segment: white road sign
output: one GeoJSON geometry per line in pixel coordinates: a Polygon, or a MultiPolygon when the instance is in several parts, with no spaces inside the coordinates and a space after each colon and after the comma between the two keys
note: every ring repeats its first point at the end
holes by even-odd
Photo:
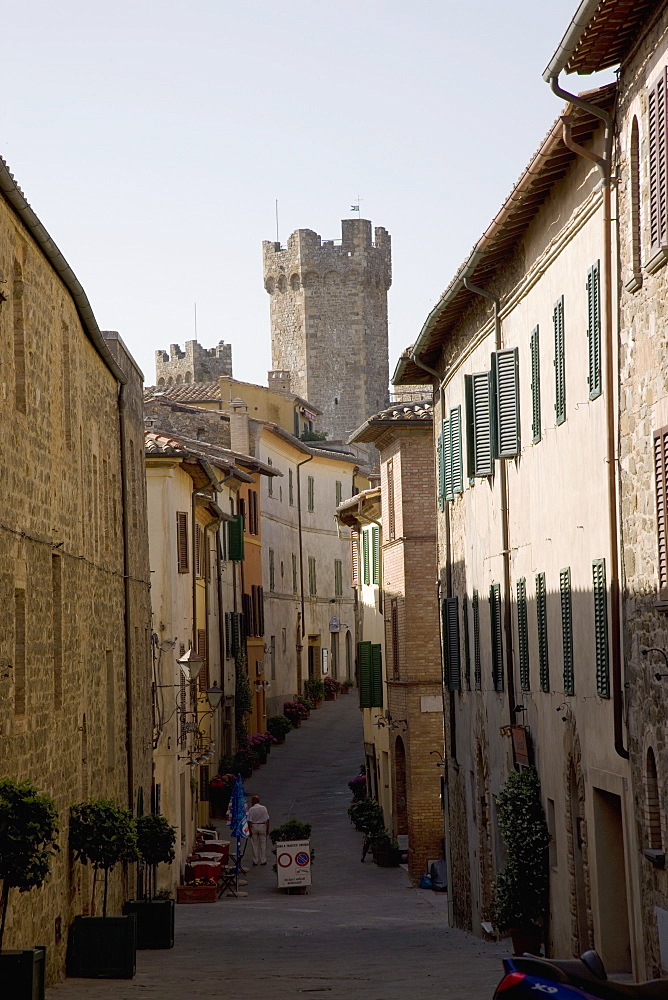
{"type": "Polygon", "coordinates": [[[311,885],[311,864],[310,841],[304,841],[280,842],[276,844],[277,872],[277,884],[279,888],[288,888],[311,885]]]}

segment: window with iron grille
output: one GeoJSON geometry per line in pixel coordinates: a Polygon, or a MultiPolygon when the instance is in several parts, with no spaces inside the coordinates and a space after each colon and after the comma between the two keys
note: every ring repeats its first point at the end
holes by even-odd
{"type": "Polygon", "coordinates": [[[668,599],[668,426],[654,432],[654,461],[658,554],[658,575],[659,595],[662,601],[668,599]]]}
{"type": "Polygon", "coordinates": [[[461,670],[458,597],[442,599],[441,606],[441,616],[443,651],[446,685],[450,691],[461,690],[461,670]]]}
{"type": "Polygon", "coordinates": [[[528,623],[526,589],[526,578],[520,578],[516,584],[517,596],[518,636],[519,670],[521,690],[530,691],[530,669],[528,639],[528,623]]]}
{"type": "Polygon", "coordinates": [[[189,569],[189,561],[188,556],[189,552],[188,537],[188,512],[176,512],[177,541],[177,564],[179,573],[186,573],[189,569]]]}
{"type": "Polygon", "coordinates": [[[545,573],[537,573],[536,578],[536,602],[539,658],[539,674],[541,691],[547,692],[550,690],[549,673],[548,639],[547,616],[547,601],[545,577],[545,573]]]}
{"type": "Polygon", "coordinates": [[[492,584],[490,588],[490,618],[492,661],[492,675],[493,687],[495,691],[502,691],[504,687],[503,666],[502,612],[500,584],[492,584]]]}
{"type": "Polygon", "coordinates": [[[476,690],[481,690],[482,677],[481,664],[480,635],[479,600],[478,592],[474,589],[472,597],[473,629],[474,643],[474,681],[476,690]]]}
{"type": "Polygon", "coordinates": [[[557,426],[566,420],[566,385],[565,362],[564,296],[561,296],[554,305],[553,318],[555,345],[555,413],[557,426]]]}
{"type": "Polygon", "coordinates": [[[607,593],[605,559],[599,559],[594,561],[592,565],[593,585],[596,680],[598,694],[604,698],[610,698],[609,663],[607,593]]]}
{"type": "Polygon", "coordinates": [[[568,695],[574,695],[574,664],[571,577],[570,567],[560,570],[560,593],[562,628],[563,660],[563,671],[564,693],[568,695]]]}

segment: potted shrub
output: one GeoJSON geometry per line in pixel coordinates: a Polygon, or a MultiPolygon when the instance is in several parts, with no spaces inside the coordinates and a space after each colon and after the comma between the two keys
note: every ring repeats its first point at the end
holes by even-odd
{"type": "Polygon", "coordinates": [[[174,944],[174,900],[170,898],[157,897],[156,886],[157,866],[162,863],[169,863],[174,860],[175,828],[170,825],[164,816],[155,814],[147,814],[137,818],[135,823],[137,839],[137,854],[146,866],[144,882],[144,898],[140,900],[130,900],[125,903],[123,910],[124,914],[135,913],[137,922],[137,949],[154,949],[171,948],[174,944]]]}
{"type": "Polygon", "coordinates": [[[387,830],[383,828],[383,830],[374,833],[369,836],[370,845],[375,863],[380,867],[397,867],[401,862],[401,854],[396,839],[392,839],[387,830]]]}
{"type": "Polygon", "coordinates": [[[286,716],[283,715],[271,716],[267,721],[267,729],[278,744],[284,743],[286,735],[294,728],[292,724],[286,716]]]}
{"type": "Polygon", "coordinates": [[[129,811],[108,800],[92,800],[70,807],[70,845],[76,859],[85,864],[91,863],[94,870],[91,916],[77,916],[71,929],[68,960],[68,975],[89,978],[133,978],[136,966],[136,918],[133,913],[120,916],[107,916],[107,905],[109,873],[120,863],[136,860],[136,828],[129,811]],[[96,875],[100,871],[104,871],[104,884],[102,917],[94,916],[96,875]]]}
{"type": "Polygon", "coordinates": [[[366,776],[363,774],[358,774],[355,778],[348,782],[348,786],[353,795],[353,801],[360,801],[366,798],[367,794],[367,787],[366,776]]]}
{"type": "Polygon", "coordinates": [[[330,701],[336,700],[341,689],[341,685],[338,680],[328,675],[324,679],[324,684],[325,700],[330,701]]]}
{"type": "Polygon", "coordinates": [[[348,813],[359,832],[363,833],[368,837],[381,833],[385,829],[383,813],[381,807],[370,798],[366,798],[360,801],[353,802],[348,809],[348,813]]]}
{"type": "Polygon", "coordinates": [[[311,712],[315,707],[313,703],[308,699],[304,697],[300,696],[295,699],[304,709],[306,713],[306,718],[309,718],[311,712]]]}
{"type": "MultiPolygon", "coordinates": [[[[220,818],[225,817],[235,779],[234,773],[219,773],[214,775],[209,784],[209,794],[210,812],[213,817],[220,818]]],[[[234,762],[233,758],[230,754],[230,766],[233,766],[234,762]]]]}
{"type": "Polygon", "coordinates": [[[308,712],[300,702],[296,701],[284,702],[283,709],[283,713],[286,717],[290,721],[294,728],[299,728],[302,722],[308,718],[308,712]]]}
{"type": "Polygon", "coordinates": [[[548,875],[548,847],[550,838],[540,797],[540,784],[535,767],[528,767],[519,772],[510,774],[497,798],[498,820],[499,829],[508,850],[506,863],[495,879],[492,918],[499,932],[511,932],[515,954],[522,954],[526,951],[539,955],[544,920],[547,908],[548,875]]]}
{"type": "Polygon", "coordinates": [[[341,694],[348,694],[354,685],[352,679],[347,679],[342,682],[341,687],[341,694]]]}
{"type": "Polygon", "coordinates": [[[27,892],[42,885],[49,871],[52,856],[58,849],[55,842],[58,832],[56,807],[51,799],[39,793],[29,782],[20,782],[8,778],[0,781],[0,878],[2,882],[2,892],[0,896],[0,982],[12,1000],[44,1000],[45,947],[2,951],[4,933],[10,890],[15,887],[21,892],[27,892]]]}
{"type": "Polygon", "coordinates": [[[310,677],[304,682],[303,689],[304,696],[318,708],[323,701],[325,693],[323,681],[317,677],[310,677]]]}

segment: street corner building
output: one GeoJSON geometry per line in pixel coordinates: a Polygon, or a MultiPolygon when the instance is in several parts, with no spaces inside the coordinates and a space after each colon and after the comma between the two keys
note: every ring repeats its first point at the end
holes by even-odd
{"type": "MultiPolygon", "coordinates": [[[[5,948],[47,947],[47,982],[63,977],[67,934],[75,915],[90,912],[92,869],[72,862],[68,846],[69,806],[89,798],[107,798],[135,813],[149,803],[151,785],[150,624],[148,541],[143,450],[142,375],[117,333],[101,333],[81,285],[25,199],[4,161],[0,159],[0,404],[3,450],[0,472],[0,598],[5,616],[0,636],[0,775],[28,781],[55,800],[59,814],[60,848],[43,888],[10,896],[5,948]]],[[[112,875],[109,905],[119,913],[132,873],[131,869],[112,875]]]]}

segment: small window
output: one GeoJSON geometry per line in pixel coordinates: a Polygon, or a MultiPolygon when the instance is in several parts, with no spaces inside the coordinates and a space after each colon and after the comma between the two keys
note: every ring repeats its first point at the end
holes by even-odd
{"type": "Polygon", "coordinates": [[[528,623],[526,589],[526,578],[520,578],[517,582],[517,587],[518,646],[520,681],[521,690],[530,691],[530,668],[528,638],[528,623]]]}
{"type": "Polygon", "coordinates": [[[396,531],[395,502],[395,493],[394,474],[393,461],[391,458],[387,464],[387,509],[388,531],[388,539],[394,540],[396,531]]]}
{"type": "Polygon", "coordinates": [[[354,529],[351,532],[351,582],[353,587],[358,586],[359,584],[359,532],[354,529]]]}
{"type": "Polygon", "coordinates": [[[275,591],[275,555],[274,550],[270,548],[269,551],[269,583],[270,591],[275,591]]]}
{"type": "Polygon", "coordinates": [[[534,444],[539,442],[542,436],[541,417],[540,372],[539,328],[537,325],[532,332],[530,341],[531,359],[531,372],[532,412],[532,441],[534,444]]]}
{"type": "Polygon", "coordinates": [[[335,504],[337,508],[342,502],[342,481],[336,481],[335,486],[335,504]]]}
{"type": "Polygon", "coordinates": [[[307,507],[309,512],[314,512],[314,501],[315,495],[314,480],[314,476],[308,476],[307,481],[307,507]]]}
{"type": "Polygon", "coordinates": [[[179,573],[187,573],[189,568],[188,521],[188,512],[176,512],[177,534],[177,564],[179,573]]]}
{"type": "Polygon", "coordinates": [[[602,698],[610,698],[609,663],[608,627],[607,602],[607,591],[605,565],[605,559],[598,559],[592,563],[594,607],[594,630],[597,692],[602,698]]]}
{"type": "Polygon", "coordinates": [[[555,413],[557,426],[566,421],[566,386],[565,363],[565,340],[564,317],[564,299],[562,295],[554,305],[553,316],[553,321],[555,345],[555,413]]]}
{"type": "Polygon", "coordinates": [[[482,682],[481,659],[480,635],[479,596],[477,590],[473,590],[472,599],[473,629],[474,645],[474,682],[476,690],[481,690],[482,682]]]}
{"type": "Polygon", "coordinates": [[[465,376],[467,439],[467,469],[469,478],[492,476],[494,469],[492,438],[492,413],[491,372],[487,371],[465,376]]]}
{"type": "Polygon", "coordinates": [[[503,641],[502,610],[500,584],[493,584],[490,588],[490,617],[492,660],[492,675],[493,687],[495,691],[503,691],[504,687],[503,664],[503,641]]]}
{"type": "Polygon", "coordinates": [[[363,581],[365,585],[369,585],[371,581],[370,550],[370,541],[369,537],[370,533],[369,529],[363,529],[362,534],[362,552],[363,574],[363,581]]]}
{"type": "Polygon", "coordinates": [[[538,639],[540,690],[548,693],[550,689],[549,668],[547,615],[547,601],[545,573],[538,573],[535,580],[536,590],[536,604],[538,639]]]}
{"type": "Polygon", "coordinates": [[[497,351],[492,354],[492,369],[495,399],[496,456],[500,458],[512,458],[520,453],[519,373],[519,358],[518,347],[506,350],[497,351]]]}
{"type": "Polygon", "coordinates": [[[334,559],[334,573],[335,595],[337,597],[342,597],[343,595],[342,559],[334,559]]]}
{"type": "Polygon", "coordinates": [[[378,586],[380,583],[381,568],[380,563],[381,559],[380,538],[380,530],[378,526],[374,525],[371,529],[372,535],[372,582],[378,586]]]}
{"type": "Polygon", "coordinates": [[[668,426],[654,432],[654,457],[657,531],[658,551],[658,575],[659,595],[662,600],[668,599],[668,430],[668,426]]]}
{"type": "Polygon", "coordinates": [[[563,662],[563,671],[564,693],[568,695],[574,695],[574,664],[573,641],[571,580],[570,567],[560,571],[560,594],[562,625],[563,662]]]}
{"type": "Polygon", "coordinates": [[[293,470],[291,467],[288,471],[288,498],[289,506],[294,506],[294,481],[293,470]]]}
{"type": "Polygon", "coordinates": [[[445,674],[445,682],[447,687],[450,691],[461,690],[461,672],[458,597],[443,599],[441,606],[443,651],[445,674]]]}
{"type": "Polygon", "coordinates": [[[316,558],[310,556],[308,559],[308,570],[309,592],[310,596],[317,596],[316,558]]]}
{"type": "Polygon", "coordinates": [[[589,372],[588,379],[590,400],[596,399],[602,393],[601,368],[601,307],[600,284],[600,261],[598,261],[588,270],[587,281],[588,323],[588,340],[589,372]]]}

